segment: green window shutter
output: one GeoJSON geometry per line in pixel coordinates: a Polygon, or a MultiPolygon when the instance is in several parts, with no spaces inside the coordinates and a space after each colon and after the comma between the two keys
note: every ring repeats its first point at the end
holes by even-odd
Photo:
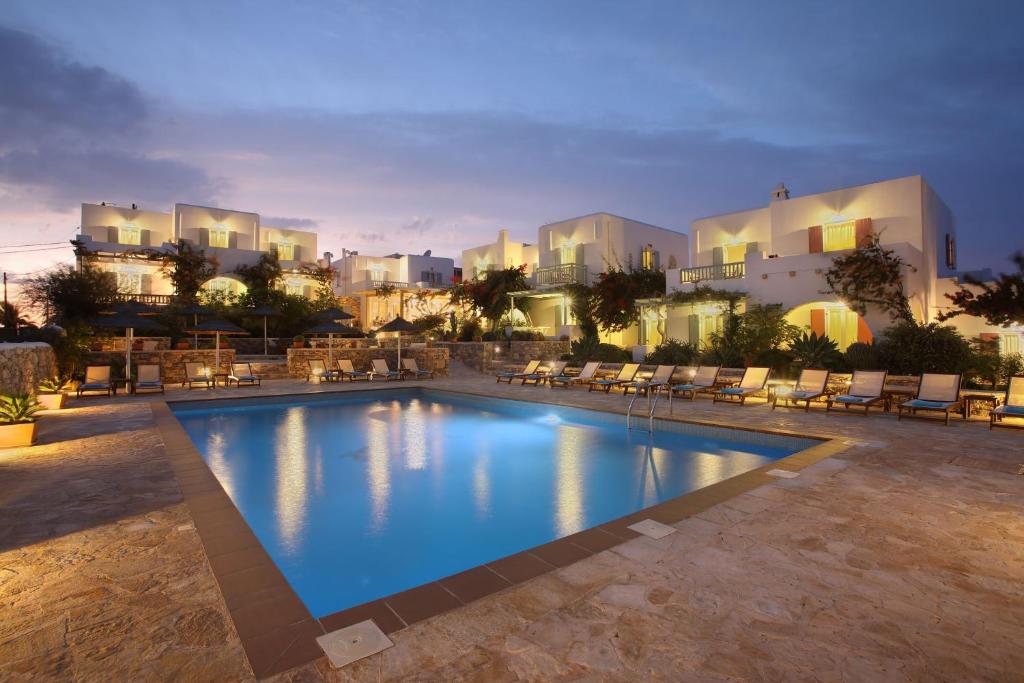
{"type": "Polygon", "coordinates": [[[304,285],[302,288],[303,296],[307,298],[312,298],[312,287],[309,285],[304,285]]]}
{"type": "Polygon", "coordinates": [[[687,316],[688,322],[688,331],[689,337],[688,342],[696,344],[700,344],[701,341],[700,336],[700,317],[696,314],[691,314],[687,316]]]}
{"type": "Polygon", "coordinates": [[[237,233],[234,231],[229,231],[228,248],[237,248],[237,233]]]}
{"type": "Polygon", "coordinates": [[[823,253],[823,230],[821,225],[808,227],[808,245],[809,253],[823,253]]]}
{"type": "Polygon", "coordinates": [[[269,244],[268,242],[268,252],[271,253],[278,253],[278,244],[274,242],[270,242],[269,244]]]}
{"type": "Polygon", "coordinates": [[[107,243],[118,243],[119,237],[118,228],[114,227],[107,227],[107,243]]]}
{"type": "Polygon", "coordinates": [[[713,261],[713,265],[720,265],[724,263],[724,248],[720,246],[718,247],[714,247],[712,251],[713,261]]]}
{"type": "Polygon", "coordinates": [[[758,242],[747,242],[746,253],[753,253],[758,251],[758,242]]]}
{"type": "Polygon", "coordinates": [[[141,280],[140,287],[140,293],[145,294],[152,294],[152,288],[153,278],[152,274],[142,274],[140,280],[141,280]]]}
{"type": "Polygon", "coordinates": [[[209,228],[199,228],[199,247],[209,247],[210,242],[209,237],[209,228]]]}
{"type": "Polygon", "coordinates": [[[301,260],[301,249],[299,245],[293,243],[292,248],[292,260],[299,261],[301,260]]]}

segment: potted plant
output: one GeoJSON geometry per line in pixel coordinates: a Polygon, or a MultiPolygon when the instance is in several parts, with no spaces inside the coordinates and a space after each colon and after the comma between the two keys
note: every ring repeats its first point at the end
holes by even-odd
{"type": "Polygon", "coordinates": [[[293,348],[304,348],[304,337],[301,335],[297,335],[293,337],[293,348]]]}
{"type": "Polygon", "coordinates": [[[190,350],[190,344],[187,339],[178,339],[174,346],[175,350],[190,350]]]}
{"type": "Polygon", "coordinates": [[[41,409],[35,398],[24,394],[6,396],[0,396],[0,448],[30,446],[35,442],[36,428],[36,422],[35,413],[41,409]]]}
{"type": "Polygon", "coordinates": [[[58,410],[62,408],[64,404],[66,396],[64,392],[69,384],[69,379],[62,375],[54,375],[53,377],[42,380],[38,387],[37,401],[42,409],[51,410],[58,410]]]}

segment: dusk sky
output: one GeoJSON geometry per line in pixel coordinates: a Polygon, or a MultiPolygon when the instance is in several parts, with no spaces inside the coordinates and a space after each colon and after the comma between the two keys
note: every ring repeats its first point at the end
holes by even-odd
{"type": "MultiPolygon", "coordinates": [[[[531,243],[542,223],[603,210],[682,231],[697,217],[763,205],[779,180],[799,195],[912,174],[923,174],[958,216],[961,267],[1009,268],[1008,252],[1024,247],[1019,206],[1024,170],[1024,2],[1011,2],[594,2],[172,2],[5,2],[0,27],[0,245],[67,241],[77,232],[80,202],[109,201],[165,211],[176,201],[258,211],[267,223],[315,229],[322,250],[358,249],[363,253],[423,252],[459,258],[462,248],[491,241],[500,227],[531,243]]],[[[70,248],[14,254],[0,249],[0,268],[22,274],[71,257],[70,248]]]]}

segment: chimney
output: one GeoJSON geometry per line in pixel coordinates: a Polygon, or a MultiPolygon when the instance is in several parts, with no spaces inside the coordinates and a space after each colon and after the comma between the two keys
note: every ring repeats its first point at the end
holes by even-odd
{"type": "Polygon", "coordinates": [[[783,182],[779,182],[774,189],[772,193],[772,201],[779,201],[789,199],[790,193],[783,182]]]}
{"type": "Polygon", "coordinates": [[[333,254],[328,251],[323,252],[323,257],[327,264],[330,265],[333,258],[333,254]]]}

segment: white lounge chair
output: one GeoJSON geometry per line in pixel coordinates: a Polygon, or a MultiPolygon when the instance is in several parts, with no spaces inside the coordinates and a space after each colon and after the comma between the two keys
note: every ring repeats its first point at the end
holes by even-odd
{"type": "Polygon", "coordinates": [[[772,410],[776,408],[779,401],[783,401],[784,407],[788,407],[792,404],[797,405],[803,401],[805,412],[809,412],[810,402],[826,395],[826,389],[830,374],[829,370],[811,369],[803,369],[793,389],[783,388],[776,389],[772,404],[772,410]]]}
{"type": "Polygon", "coordinates": [[[160,376],[160,366],[156,364],[139,364],[137,368],[136,378],[133,384],[133,393],[138,393],[157,392],[164,393],[165,389],[160,376]]]}
{"type": "Polygon", "coordinates": [[[495,375],[498,384],[506,380],[510,385],[512,380],[521,378],[527,375],[535,373],[540,365],[541,360],[532,360],[520,371],[510,371],[500,372],[495,375]]]}
{"type": "Polygon", "coordinates": [[[606,379],[592,380],[589,384],[588,392],[594,391],[595,387],[603,389],[605,393],[609,393],[612,388],[633,381],[640,367],[640,363],[626,363],[622,367],[616,377],[611,379],[606,379]]]}
{"type": "Polygon", "coordinates": [[[716,391],[713,398],[714,402],[722,401],[743,405],[748,397],[755,395],[764,391],[772,369],[765,367],[747,367],[744,372],[743,376],[738,386],[722,388],[716,391]]]}
{"type": "Polygon", "coordinates": [[[354,369],[352,361],[348,359],[339,359],[335,361],[338,373],[342,380],[347,379],[350,381],[357,381],[361,380],[368,381],[370,378],[370,373],[363,371],[358,371],[354,369]]]}
{"type": "Polygon", "coordinates": [[[676,365],[659,365],[650,378],[630,381],[622,385],[624,395],[628,394],[631,388],[636,393],[645,393],[652,390],[658,392],[670,385],[672,376],[676,369],[676,365]]]}
{"type": "Polygon", "coordinates": [[[243,383],[256,386],[261,386],[261,377],[252,372],[251,365],[247,362],[234,362],[231,366],[231,371],[227,379],[228,387],[233,381],[238,388],[243,383]]]}
{"type": "Polygon", "coordinates": [[[387,381],[404,379],[401,371],[393,371],[389,368],[385,359],[374,359],[371,361],[372,367],[372,376],[383,376],[387,381]]]}
{"type": "Polygon", "coordinates": [[[321,383],[328,381],[335,381],[340,377],[337,373],[327,368],[324,360],[320,359],[309,359],[307,362],[309,369],[309,373],[306,379],[307,383],[311,379],[316,379],[321,383]]]}
{"type": "Polygon", "coordinates": [[[110,366],[87,366],[84,381],[79,386],[77,390],[77,396],[82,397],[86,392],[99,393],[103,393],[110,397],[113,393],[113,386],[110,380],[110,366]]]}
{"type": "Polygon", "coordinates": [[[922,377],[916,398],[902,403],[898,407],[898,420],[902,419],[905,410],[911,416],[916,416],[918,411],[935,412],[941,412],[944,416],[944,424],[948,425],[950,412],[959,412],[963,410],[960,398],[962,375],[958,374],[947,374],[925,373],[922,377]]]}
{"type": "Polygon", "coordinates": [[[421,379],[425,378],[434,379],[434,372],[431,370],[426,370],[418,368],[418,361],[414,358],[402,358],[402,372],[416,379],[421,379]]]}
{"type": "Polygon", "coordinates": [[[185,362],[185,378],[182,383],[182,386],[187,386],[190,390],[196,383],[210,389],[213,385],[213,378],[209,370],[203,363],[197,362],[185,362]]]}
{"type": "Polygon", "coordinates": [[[992,410],[990,414],[990,429],[996,426],[1012,428],[1024,428],[1024,424],[1018,423],[1008,423],[1003,421],[1006,417],[1024,419],[1024,376],[1015,376],[1010,379],[1003,404],[992,410]]]}
{"type": "Polygon", "coordinates": [[[672,386],[671,391],[673,395],[680,395],[691,400],[699,393],[713,391],[717,383],[721,366],[699,366],[696,371],[693,377],[689,382],[672,386]]]}
{"type": "Polygon", "coordinates": [[[863,407],[865,416],[871,407],[883,401],[883,393],[888,371],[868,371],[858,370],[853,373],[849,390],[845,393],[832,397],[826,401],[826,411],[832,410],[835,404],[843,405],[847,410],[852,406],[863,407]]]}
{"type": "Polygon", "coordinates": [[[523,377],[521,383],[523,385],[530,383],[535,385],[542,384],[547,381],[550,377],[559,376],[563,373],[568,364],[566,361],[556,361],[550,367],[540,368],[535,372],[523,377]]]}
{"type": "Polygon", "coordinates": [[[594,361],[585,363],[585,364],[579,375],[566,375],[564,372],[556,376],[552,376],[548,378],[548,382],[552,387],[559,384],[567,388],[573,384],[584,383],[591,382],[602,363],[594,361]]]}

